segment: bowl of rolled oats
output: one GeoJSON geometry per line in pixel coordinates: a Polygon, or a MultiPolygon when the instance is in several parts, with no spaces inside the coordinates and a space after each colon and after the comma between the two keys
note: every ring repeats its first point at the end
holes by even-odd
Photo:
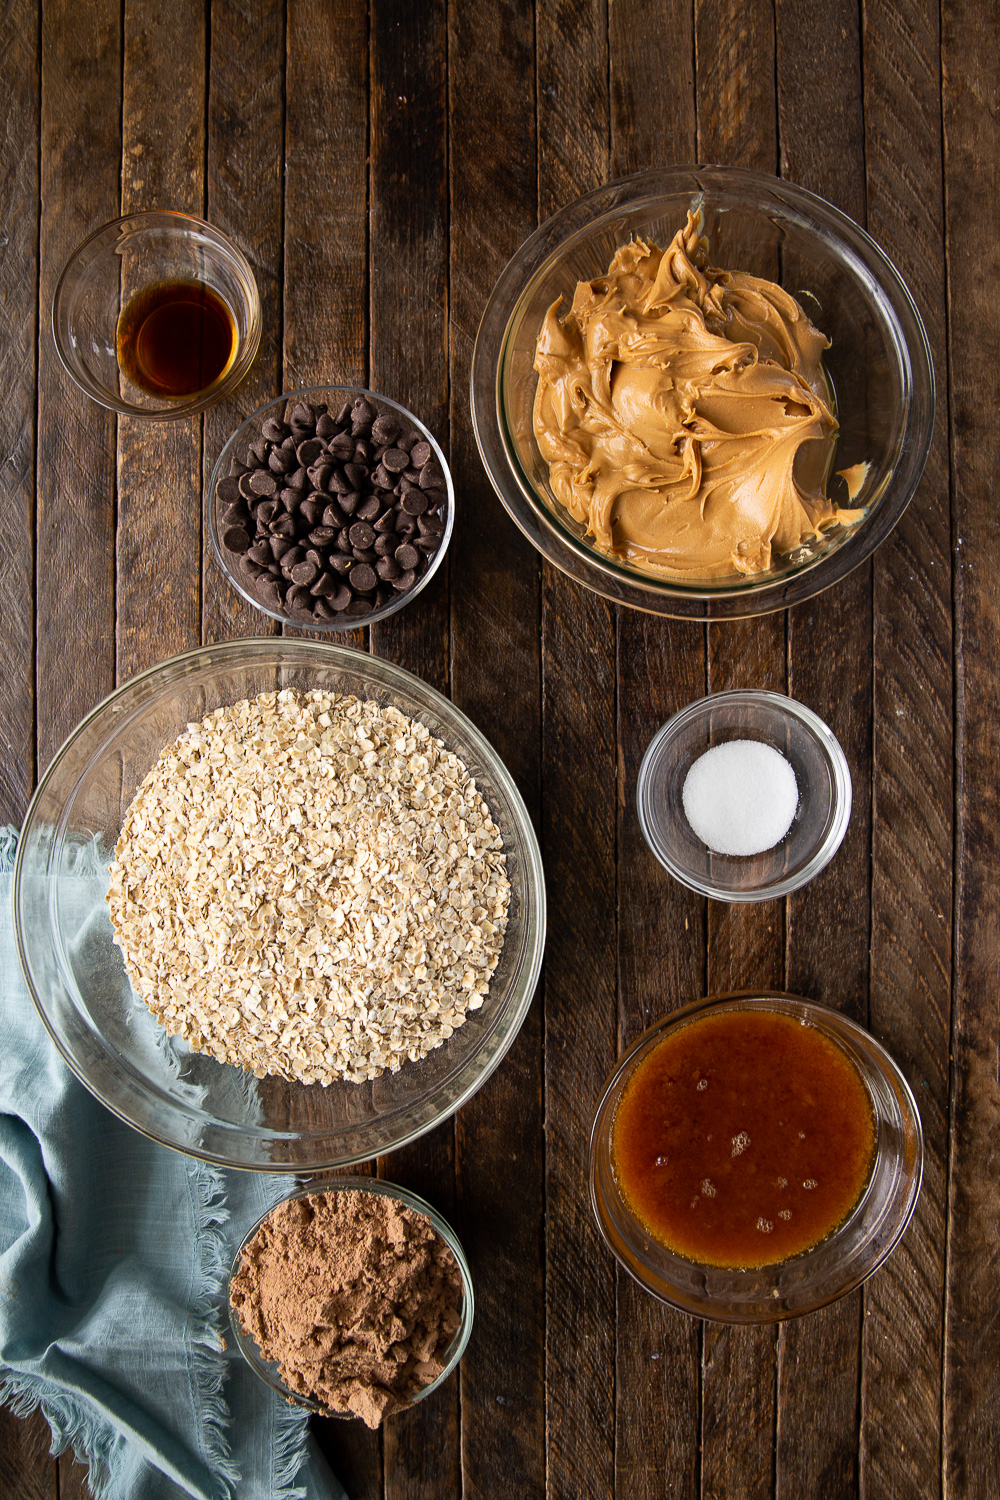
{"type": "Polygon", "coordinates": [[[487,740],[449,701],[408,672],[350,647],[294,639],[264,638],[195,649],[134,678],[99,705],[67,740],[42,779],[25,820],[15,873],[15,920],[22,965],[36,1005],[63,1058],[86,1086],[123,1120],[166,1145],[220,1163],[259,1170],[312,1171],[368,1160],[421,1135],[462,1106],[502,1060],[525,1017],[540,971],[545,929],[544,885],[537,841],[514,782],[487,740]]]}

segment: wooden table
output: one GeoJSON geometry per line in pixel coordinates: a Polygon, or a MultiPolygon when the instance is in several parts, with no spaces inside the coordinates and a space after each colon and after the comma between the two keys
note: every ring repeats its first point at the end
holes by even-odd
{"type": "MultiPolygon", "coordinates": [[[[36,775],[90,706],[135,672],[192,645],[266,630],[208,561],[199,501],[213,459],[238,418],[276,390],[329,380],[368,384],[418,411],[451,451],[459,512],[446,573],[411,610],[355,639],[446,690],[501,750],[537,820],[548,876],[550,931],[543,987],[507,1062],[458,1118],[379,1167],[429,1196],[457,1224],[475,1274],[478,1320],[459,1381],[376,1437],[331,1423],[322,1438],[356,1500],[701,1496],[703,1500],[1000,1495],[998,978],[1000,753],[997,299],[997,7],[888,0],[640,0],[262,0],[9,0],[0,22],[5,131],[0,193],[0,607],[2,611],[0,817],[20,821],[36,775]],[[481,311],[499,270],[541,218],[597,184],[645,165],[719,161],[779,174],[819,192],[867,227],[904,273],[925,318],[938,373],[937,427],[923,484],[891,540],[838,588],[786,614],[707,629],[613,609],[541,563],[496,501],[476,454],[468,403],[470,357],[481,311]],[[698,1324],[639,1292],[600,1244],[585,1192],[588,1131],[600,1085],[622,1047],[659,1014],[704,993],[767,984],[843,1007],[891,1048],[919,1099],[927,1150],[923,1195],[903,1244],[863,1290],[802,1321],[757,1330],[698,1324]],[[671,881],[645,848],[633,808],[638,763],[655,727],[686,701],[733,684],[790,691],[833,725],[854,776],[854,815],[843,849],[821,878],[786,902],[740,909],[702,902],[671,881]],[[236,399],[203,419],[164,426],[115,419],[78,393],[54,358],[48,314],[60,265],[88,231],[121,213],[162,205],[209,217],[251,256],[265,306],[262,352],[236,399]]],[[[45,1424],[0,1418],[0,1494],[13,1500],[84,1495],[81,1467],[48,1458],[45,1424]]]]}

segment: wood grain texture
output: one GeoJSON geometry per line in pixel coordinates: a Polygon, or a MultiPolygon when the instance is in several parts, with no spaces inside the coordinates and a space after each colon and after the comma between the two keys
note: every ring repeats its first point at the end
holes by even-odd
{"type": "MultiPolygon", "coordinates": [[[[447,16],[443,2],[414,9],[402,0],[375,0],[371,8],[370,323],[370,388],[408,406],[448,447],[447,188],[447,16]]],[[[440,1393],[386,1425],[383,1437],[386,1500],[431,1500],[461,1492],[460,1381],[455,1375],[440,1393]]],[[[449,684],[449,603],[446,573],[397,616],[370,629],[372,650],[413,671],[445,693],[449,684]]],[[[456,1204],[454,1126],[446,1124],[379,1163],[379,1172],[420,1192],[454,1223],[456,1204]]]]}
{"type": "MultiPolygon", "coordinates": [[[[774,75],[774,14],[764,0],[743,4],[730,0],[695,0],[695,20],[698,145],[699,159],[774,172],[778,161],[774,75]]],[[[707,1324],[704,1335],[702,1419],[702,1494],[707,1498],[739,1494],[749,1500],[772,1496],[776,1411],[776,1331],[768,1328],[721,1328],[707,1324]]],[[[746,907],[708,903],[708,986],[710,994],[745,988],[784,987],[784,909],[779,902],[746,907]]],[[[772,615],[708,627],[708,687],[711,692],[738,687],[786,689],[784,616],[772,615]]]]}
{"type": "MultiPolygon", "coordinates": [[[[538,818],[540,729],[539,586],[537,558],[503,511],[478,460],[468,401],[472,347],[482,310],[505,261],[536,224],[536,156],[534,115],[525,86],[535,72],[533,8],[528,0],[502,0],[495,5],[449,7],[450,323],[452,456],[459,501],[451,550],[452,697],[488,737],[511,771],[531,813],[538,818]]],[[[545,1489],[544,1383],[542,997],[538,994],[505,1064],[461,1112],[457,1124],[459,1214],[477,1290],[477,1326],[462,1367],[462,1479],[464,1500],[500,1500],[510,1494],[541,1495],[545,1489]]]]}
{"type": "Polygon", "coordinates": [[[38,769],[43,770],[67,733],[114,686],[115,590],[115,423],[112,416],[85,397],[59,367],[48,326],[48,314],[57,278],[70,254],[88,233],[119,214],[121,51],[120,8],[106,0],[55,0],[44,8],[42,29],[40,294],[37,521],[37,619],[40,623],[36,659],[38,769]]]}
{"type": "MultiPolygon", "coordinates": [[[[789,990],[843,1010],[862,1025],[867,1021],[869,979],[872,698],[871,638],[873,625],[871,566],[866,564],[837,586],[791,610],[788,619],[789,693],[815,710],[835,732],[847,758],[853,782],[852,818],[844,843],[830,866],[786,903],[786,982],[789,990]]],[[[781,176],[813,190],[863,224],[865,215],[864,129],[858,8],[846,2],[794,8],[779,0],[776,9],[776,75],[781,176]]],[[[789,1321],[779,1329],[776,1491],[779,1500],[795,1500],[801,1494],[852,1496],[859,1492],[861,1293],[855,1294],[811,1317],[789,1321]]]]}
{"type": "Polygon", "coordinates": [[[1000,345],[996,308],[997,238],[990,225],[998,200],[998,156],[995,136],[997,7],[959,4],[941,12],[947,248],[950,429],[954,503],[957,686],[956,809],[958,818],[955,1000],[948,1192],[947,1295],[945,1335],[943,1467],[947,1500],[995,1500],[1000,1493],[1000,1366],[998,1348],[1000,1253],[996,1231],[1000,1193],[1000,1081],[998,1065],[997,955],[1000,950],[1000,913],[996,877],[1000,853],[997,766],[1000,762],[1000,686],[994,669],[1000,647],[995,579],[1000,550],[994,500],[998,453],[995,391],[1000,345]]]}
{"type": "MultiPolygon", "coordinates": [[[[169,656],[200,643],[201,614],[201,420],[197,417],[177,422],[153,422],[137,418],[121,418],[118,425],[117,630],[117,681],[123,680],[169,656]]],[[[122,114],[122,214],[173,208],[199,217],[204,199],[206,60],[203,0],[180,0],[167,14],[157,0],[127,0],[124,10],[124,84],[122,114]],[[170,90],[161,89],[163,56],[174,53],[170,90]],[[189,41],[183,49],[173,49],[178,27],[189,41]]]]}
{"type": "MultiPolygon", "coordinates": [[[[699,625],[660,619],[622,608],[617,613],[617,728],[619,761],[617,834],[619,1053],[664,1013],[701,996],[706,990],[706,903],[670,878],[651,853],[639,827],[634,797],[641,759],[656,730],[678,709],[704,694],[706,683],[706,634],[699,625]]],[[[664,1494],[683,1500],[700,1496],[701,1324],[658,1303],[619,1268],[616,1299],[615,1438],[616,1493],[651,1499],[664,1494]]],[[[614,179],[654,165],[687,164],[696,158],[693,9],[663,1],[644,10],[645,25],[637,25],[635,8],[617,1],[609,6],[610,174],[614,179]]]]}
{"type": "Polygon", "coordinates": [[[953,685],[951,625],[949,475],[943,393],[947,388],[944,303],[939,16],[936,5],[875,3],[863,10],[868,229],[900,270],[925,318],[940,380],[936,436],[922,484],[893,536],[875,557],[875,773],[873,807],[873,899],[870,1012],[872,1031],[886,1043],[912,1085],[921,1114],[926,1148],[923,1187],[913,1222],[894,1255],[866,1290],[863,1357],[861,1474],[863,1492],[917,1497],[941,1493],[941,1375],[952,942],[953,685]]]}
{"type": "MultiPolygon", "coordinates": [[[[262,305],[262,338],[255,364],[236,392],[204,416],[202,487],[208,486],[214,462],[231,433],[257,406],[284,390],[282,364],[284,83],[285,19],[283,0],[212,0],[207,123],[206,214],[211,222],[232,238],[251,262],[262,305]]],[[[202,631],[205,642],[272,633],[278,627],[242,599],[213,561],[206,537],[203,545],[202,631]]]]}
{"type": "MultiPolygon", "coordinates": [[[[549,879],[550,929],[545,962],[546,1400],[546,1462],[548,1495],[593,1500],[614,1494],[615,1268],[596,1228],[587,1192],[590,1126],[602,1086],[616,1055],[617,1008],[616,835],[617,734],[615,676],[615,620],[613,607],[544,562],[542,570],[542,843],[549,879]]],[[[608,178],[607,7],[599,0],[585,6],[540,0],[536,5],[539,218],[543,219],[608,178]]]]}
{"type": "Polygon", "coordinates": [[[0,823],[20,824],[33,786],[35,767],[35,708],[32,688],[35,638],[34,603],[35,463],[39,191],[40,66],[37,10],[28,0],[19,0],[0,15],[0,71],[9,82],[1,109],[7,169],[0,177],[0,462],[0,617],[4,624],[4,650],[0,654],[0,823]]]}
{"type": "MultiPolygon", "coordinates": [[[[370,377],[372,389],[403,404],[425,423],[449,453],[447,71],[447,7],[443,0],[414,9],[404,0],[374,0],[371,16],[371,66],[370,377]]],[[[446,558],[443,571],[409,608],[371,628],[372,647],[446,692],[449,685],[449,599],[446,558]]]]}

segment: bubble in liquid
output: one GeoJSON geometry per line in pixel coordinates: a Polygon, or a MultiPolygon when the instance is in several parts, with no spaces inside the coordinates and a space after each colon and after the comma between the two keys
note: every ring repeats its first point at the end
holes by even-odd
{"type": "Polygon", "coordinates": [[[791,1219],[792,1215],[792,1211],[787,1209],[778,1210],[778,1217],[786,1221],[791,1219]]]}
{"type": "Polygon", "coordinates": [[[664,1155],[657,1155],[654,1165],[658,1167],[668,1165],[668,1158],[664,1155]]]}
{"type": "Polygon", "coordinates": [[[779,1189],[783,1189],[787,1187],[787,1179],[783,1177],[779,1176],[777,1179],[777,1185],[779,1189]]]}
{"type": "Polygon", "coordinates": [[[701,1078],[696,1085],[697,1091],[704,1091],[708,1086],[708,1078],[701,1078]]]}
{"type": "Polygon", "coordinates": [[[750,1138],[746,1131],[742,1131],[732,1138],[732,1157],[738,1157],[750,1144],[750,1138]]]}
{"type": "Polygon", "coordinates": [[[756,1228],[763,1233],[769,1233],[773,1231],[773,1222],[772,1222],[762,1217],[757,1220],[756,1228]]]}
{"type": "Polygon", "coordinates": [[[809,1190],[815,1189],[818,1185],[817,1181],[813,1179],[805,1179],[802,1185],[804,1189],[809,1190]]]}
{"type": "Polygon", "coordinates": [[[711,1179],[707,1178],[701,1182],[701,1194],[708,1198],[712,1198],[716,1196],[717,1190],[711,1179]]]}

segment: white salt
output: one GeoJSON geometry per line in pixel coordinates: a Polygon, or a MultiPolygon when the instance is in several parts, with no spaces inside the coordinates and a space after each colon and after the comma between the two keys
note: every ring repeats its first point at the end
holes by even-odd
{"type": "Polygon", "coordinates": [[[798,805],[798,790],[794,771],[784,756],[770,745],[751,740],[732,740],[711,748],[698,758],[689,769],[682,790],[683,809],[693,833],[714,852],[729,855],[747,856],[763,852],[777,845],[788,833],[798,805]]]}

